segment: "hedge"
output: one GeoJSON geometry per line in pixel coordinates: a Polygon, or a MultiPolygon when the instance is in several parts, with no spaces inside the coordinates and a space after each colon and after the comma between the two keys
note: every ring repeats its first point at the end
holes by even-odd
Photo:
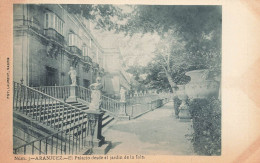
{"type": "Polygon", "coordinates": [[[202,155],[221,155],[221,102],[218,100],[214,98],[211,98],[207,99],[195,99],[191,100],[189,105],[190,109],[190,112],[193,120],[193,124],[194,132],[191,140],[193,144],[194,150],[197,154],[202,155]]]}

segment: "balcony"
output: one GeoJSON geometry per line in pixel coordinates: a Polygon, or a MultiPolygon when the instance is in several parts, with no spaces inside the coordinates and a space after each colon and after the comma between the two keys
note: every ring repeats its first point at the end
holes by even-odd
{"type": "Polygon", "coordinates": [[[94,69],[98,69],[99,68],[99,64],[94,62],[92,64],[94,69]]]}
{"type": "Polygon", "coordinates": [[[56,31],[55,29],[49,28],[48,29],[44,29],[44,33],[46,37],[50,39],[58,42],[62,44],[64,43],[64,36],[63,36],[56,31]]]}
{"type": "Polygon", "coordinates": [[[69,51],[72,53],[77,55],[82,56],[82,52],[78,47],[74,46],[69,46],[69,51]]]}
{"type": "Polygon", "coordinates": [[[101,74],[104,74],[105,72],[104,68],[100,68],[99,71],[101,74]]]}
{"type": "Polygon", "coordinates": [[[30,18],[32,19],[27,19],[23,17],[25,16],[18,15],[14,15],[14,27],[23,27],[27,26],[32,29],[38,33],[42,34],[43,33],[42,30],[41,25],[40,27],[40,22],[34,17],[30,18]]]}
{"type": "Polygon", "coordinates": [[[88,56],[85,56],[83,57],[84,61],[85,61],[89,63],[92,63],[92,59],[88,56]]]}

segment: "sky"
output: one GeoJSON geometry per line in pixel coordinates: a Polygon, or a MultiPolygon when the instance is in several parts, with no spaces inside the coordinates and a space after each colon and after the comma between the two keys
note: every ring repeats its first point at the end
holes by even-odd
{"type": "MultiPolygon", "coordinates": [[[[136,34],[131,37],[129,36],[124,36],[124,34],[116,34],[112,31],[99,30],[95,29],[93,23],[91,26],[91,30],[94,31],[94,35],[99,42],[103,48],[119,48],[124,59],[126,66],[132,66],[137,64],[141,66],[146,66],[153,58],[153,52],[155,49],[156,44],[159,42],[160,38],[157,34],[136,34]]],[[[130,5],[115,5],[120,8],[126,13],[130,13],[133,9],[130,5]]]]}
{"type": "Polygon", "coordinates": [[[112,32],[108,31],[105,31],[95,30],[94,35],[99,42],[103,48],[119,48],[126,64],[128,66],[138,65],[143,66],[147,65],[153,58],[153,52],[155,49],[156,44],[159,42],[160,38],[157,34],[152,34],[154,35],[148,34],[143,35],[141,34],[137,34],[131,37],[129,36],[125,36],[122,34],[116,34],[112,32]]]}

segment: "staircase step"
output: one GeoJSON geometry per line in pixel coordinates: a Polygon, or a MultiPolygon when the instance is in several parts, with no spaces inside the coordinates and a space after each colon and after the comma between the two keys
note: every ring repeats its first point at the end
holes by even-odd
{"type": "Polygon", "coordinates": [[[81,103],[73,103],[70,105],[77,106],[81,106],[83,104],[81,103]]]}
{"type": "MultiPolygon", "coordinates": [[[[48,118],[57,117],[55,116],[63,115],[63,109],[61,108],[56,108],[58,109],[54,109],[50,110],[52,109],[43,110],[42,108],[41,113],[39,110],[39,108],[37,112],[36,109],[32,109],[27,111],[27,114],[32,117],[32,116],[35,117],[39,118],[39,115],[41,114],[41,120],[48,118]]],[[[72,113],[72,114],[77,110],[69,108],[64,108],[64,115],[66,115],[72,113]]],[[[85,107],[87,108],[78,108],[81,110],[86,110],[89,108],[85,107]]]]}
{"type": "Polygon", "coordinates": [[[102,120],[102,128],[109,124],[110,122],[114,120],[114,117],[110,117],[110,116],[104,120],[102,120]]]}
{"type": "Polygon", "coordinates": [[[33,137],[38,138],[36,139],[43,137],[50,135],[49,134],[42,131],[31,125],[26,123],[27,122],[22,121],[17,118],[14,117],[13,122],[14,129],[15,127],[18,128],[24,132],[27,132],[28,134],[31,133],[30,135],[33,137]]]}
{"type": "Polygon", "coordinates": [[[18,119],[22,121],[24,123],[30,124],[32,126],[48,134],[52,134],[56,132],[58,131],[56,130],[55,130],[52,128],[48,126],[44,125],[38,121],[34,119],[32,119],[32,117],[27,116],[17,111],[13,111],[13,117],[18,119]]]}
{"type": "Polygon", "coordinates": [[[76,101],[74,102],[65,102],[69,104],[75,104],[79,102],[76,101]]]}
{"type": "MultiPolygon", "coordinates": [[[[62,110],[60,111],[55,111],[55,109],[52,113],[52,111],[41,112],[41,114],[38,112],[36,112],[28,114],[26,115],[30,115],[29,116],[34,118],[35,119],[39,120],[39,117],[41,121],[48,119],[53,119],[53,117],[55,117],[63,115],[63,111],[62,110]]],[[[70,114],[74,114],[75,110],[64,110],[64,115],[70,114]]]]}
{"type": "Polygon", "coordinates": [[[104,115],[102,118],[102,122],[103,121],[110,117],[109,115],[105,114],[104,115]]]}
{"type": "Polygon", "coordinates": [[[86,115],[83,117],[84,116],[78,117],[72,117],[65,119],[65,121],[63,123],[60,121],[53,124],[55,127],[56,128],[61,128],[62,126],[62,124],[64,129],[66,128],[70,128],[74,126],[74,124],[76,125],[81,122],[82,118],[87,118],[86,117],[86,115]]]}
{"type": "MultiPolygon", "coordinates": [[[[63,110],[63,107],[55,107],[57,108],[53,107],[54,108],[50,107],[46,107],[44,110],[43,107],[33,107],[29,108],[25,108],[24,110],[16,110],[22,112],[25,114],[29,114],[28,113],[32,114],[33,113],[34,115],[38,115],[40,114],[40,110],[41,110],[41,114],[44,114],[44,111],[46,115],[47,110],[50,114],[51,112],[52,114],[53,110],[57,110],[55,111],[57,112],[61,110],[63,110]]],[[[72,109],[69,107],[64,107],[64,111],[65,110],[72,109]]]]}

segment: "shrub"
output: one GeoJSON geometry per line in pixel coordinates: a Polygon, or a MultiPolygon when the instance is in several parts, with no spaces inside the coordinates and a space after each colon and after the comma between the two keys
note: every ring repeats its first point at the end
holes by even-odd
{"type": "Polygon", "coordinates": [[[193,125],[194,131],[192,138],[193,146],[196,153],[200,155],[220,155],[221,153],[221,105],[220,101],[214,98],[211,98],[207,99],[195,99],[190,102],[190,110],[193,121],[193,125]]]}

